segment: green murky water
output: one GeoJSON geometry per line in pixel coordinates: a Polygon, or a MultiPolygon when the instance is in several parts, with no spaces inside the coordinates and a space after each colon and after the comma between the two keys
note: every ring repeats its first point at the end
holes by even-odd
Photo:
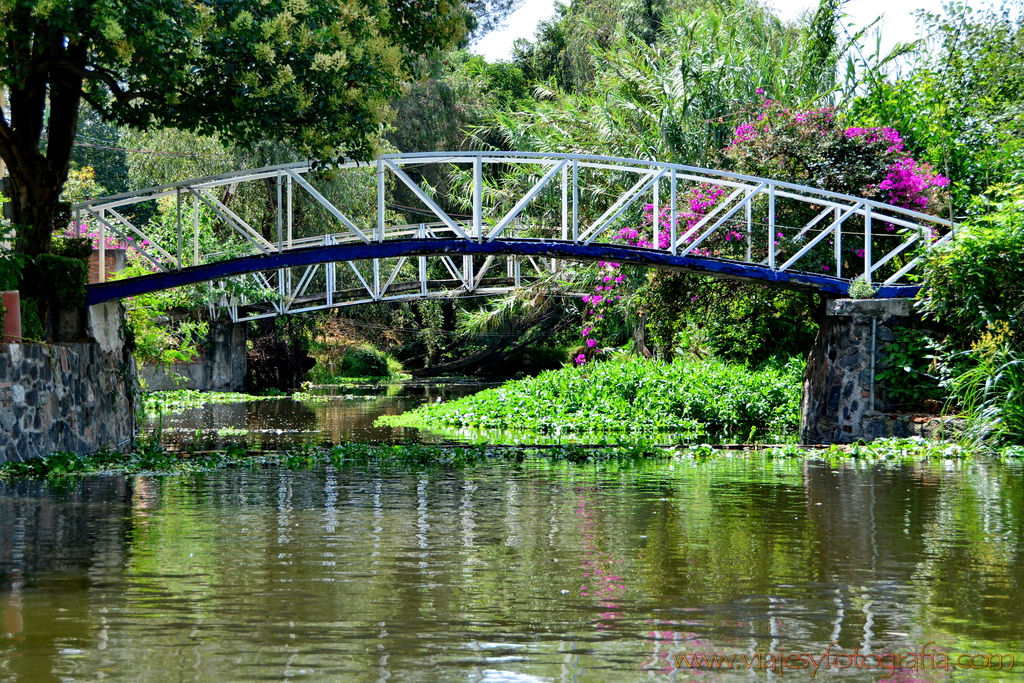
{"type": "Polygon", "coordinates": [[[494,384],[470,382],[440,382],[421,381],[397,384],[342,387],[327,386],[316,389],[311,400],[282,398],[226,404],[209,404],[201,408],[165,414],[148,422],[143,429],[151,434],[159,429],[162,442],[173,448],[189,448],[194,442],[219,448],[231,443],[243,443],[251,447],[271,450],[288,448],[299,444],[327,442],[335,444],[345,442],[400,442],[415,441],[428,443],[478,440],[480,435],[449,430],[429,431],[414,428],[375,426],[374,422],[379,416],[400,414],[423,404],[446,400],[473,393],[494,384]]]}
{"type": "Polygon", "coordinates": [[[1024,470],[1013,464],[954,462],[885,467],[726,457],[712,460],[659,463],[631,469],[530,465],[427,472],[231,470],[197,476],[88,479],[60,494],[40,484],[20,484],[0,491],[0,569],[3,573],[0,681],[201,681],[642,681],[779,680],[779,672],[676,669],[676,655],[796,653],[858,653],[864,666],[883,662],[885,654],[927,650],[931,664],[962,654],[1016,654],[1015,670],[946,670],[925,666],[884,678],[885,669],[782,670],[784,680],[1021,680],[1024,669],[1024,470]]]}

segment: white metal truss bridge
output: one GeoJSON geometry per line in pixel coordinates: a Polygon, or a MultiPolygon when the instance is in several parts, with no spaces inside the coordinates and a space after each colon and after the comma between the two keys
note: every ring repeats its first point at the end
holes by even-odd
{"type": "Polygon", "coordinates": [[[208,305],[238,321],[375,302],[501,294],[544,276],[586,278],[581,262],[629,264],[819,291],[828,296],[845,296],[853,279],[870,281],[880,298],[914,296],[922,251],[953,238],[956,226],[948,220],[871,200],[763,178],[660,162],[586,155],[486,152],[388,154],[370,162],[322,168],[296,163],[226,173],[78,203],[72,207],[77,222],[99,231],[100,283],[88,286],[88,304],[204,282],[208,305]],[[104,270],[109,240],[133,253],[152,273],[113,281],[104,270]],[[447,183],[443,208],[436,186],[447,183]]]}

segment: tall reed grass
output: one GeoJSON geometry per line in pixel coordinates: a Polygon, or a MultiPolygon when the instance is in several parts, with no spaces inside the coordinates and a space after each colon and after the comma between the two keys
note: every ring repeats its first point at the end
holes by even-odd
{"type": "Polygon", "coordinates": [[[963,436],[971,444],[991,443],[995,445],[1024,444],[1024,356],[1012,343],[1013,334],[1008,324],[1004,322],[992,325],[989,329],[965,356],[964,364],[955,370],[947,383],[968,420],[968,427],[963,436]]]}

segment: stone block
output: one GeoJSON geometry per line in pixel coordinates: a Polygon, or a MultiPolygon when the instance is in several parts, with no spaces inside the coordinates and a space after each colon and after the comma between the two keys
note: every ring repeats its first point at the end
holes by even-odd
{"type": "Polygon", "coordinates": [[[85,308],[80,309],[57,309],[55,317],[55,322],[53,333],[55,340],[60,343],[71,343],[81,341],[85,335],[85,308]]]}
{"type": "Polygon", "coordinates": [[[892,317],[907,317],[913,315],[913,299],[835,299],[829,301],[826,308],[826,314],[830,316],[845,317],[861,316],[878,318],[883,320],[887,320],[892,317]]]}
{"type": "Polygon", "coordinates": [[[845,370],[847,370],[861,365],[861,356],[857,351],[846,356],[839,361],[839,366],[845,370]]]}

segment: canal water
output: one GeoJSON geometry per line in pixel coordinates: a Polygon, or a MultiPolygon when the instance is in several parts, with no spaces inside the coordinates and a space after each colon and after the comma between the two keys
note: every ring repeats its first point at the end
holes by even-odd
{"type": "Polygon", "coordinates": [[[516,436],[465,430],[425,430],[408,427],[375,426],[376,418],[387,415],[397,415],[421,405],[457,398],[497,385],[478,382],[415,381],[398,384],[360,384],[348,386],[327,385],[315,388],[301,400],[289,397],[274,397],[237,403],[209,404],[201,408],[151,416],[144,429],[151,434],[159,431],[161,441],[170,448],[189,448],[195,443],[220,448],[230,443],[241,443],[254,448],[278,450],[309,443],[373,442],[377,443],[474,441],[484,439],[506,441],[516,436]]]}
{"type": "Polygon", "coordinates": [[[748,452],[702,460],[684,459],[624,465],[555,465],[539,461],[461,469],[229,470],[186,476],[93,477],[58,491],[38,482],[9,485],[0,490],[0,681],[38,682],[297,681],[701,681],[758,680],[927,681],[1024,680],[1024,468],[1014,462],[964,461],[874,464],[771,459],[748,452]],[[734,669],[689,669],[694,657],[727,656],[734,669]],[[958,662],[1004,668],[946,669],[958,662]],[[904,668],[889,674],[897,656],[904,668]],[[785,666],[768,669],[780,655],[785,666]]]}

